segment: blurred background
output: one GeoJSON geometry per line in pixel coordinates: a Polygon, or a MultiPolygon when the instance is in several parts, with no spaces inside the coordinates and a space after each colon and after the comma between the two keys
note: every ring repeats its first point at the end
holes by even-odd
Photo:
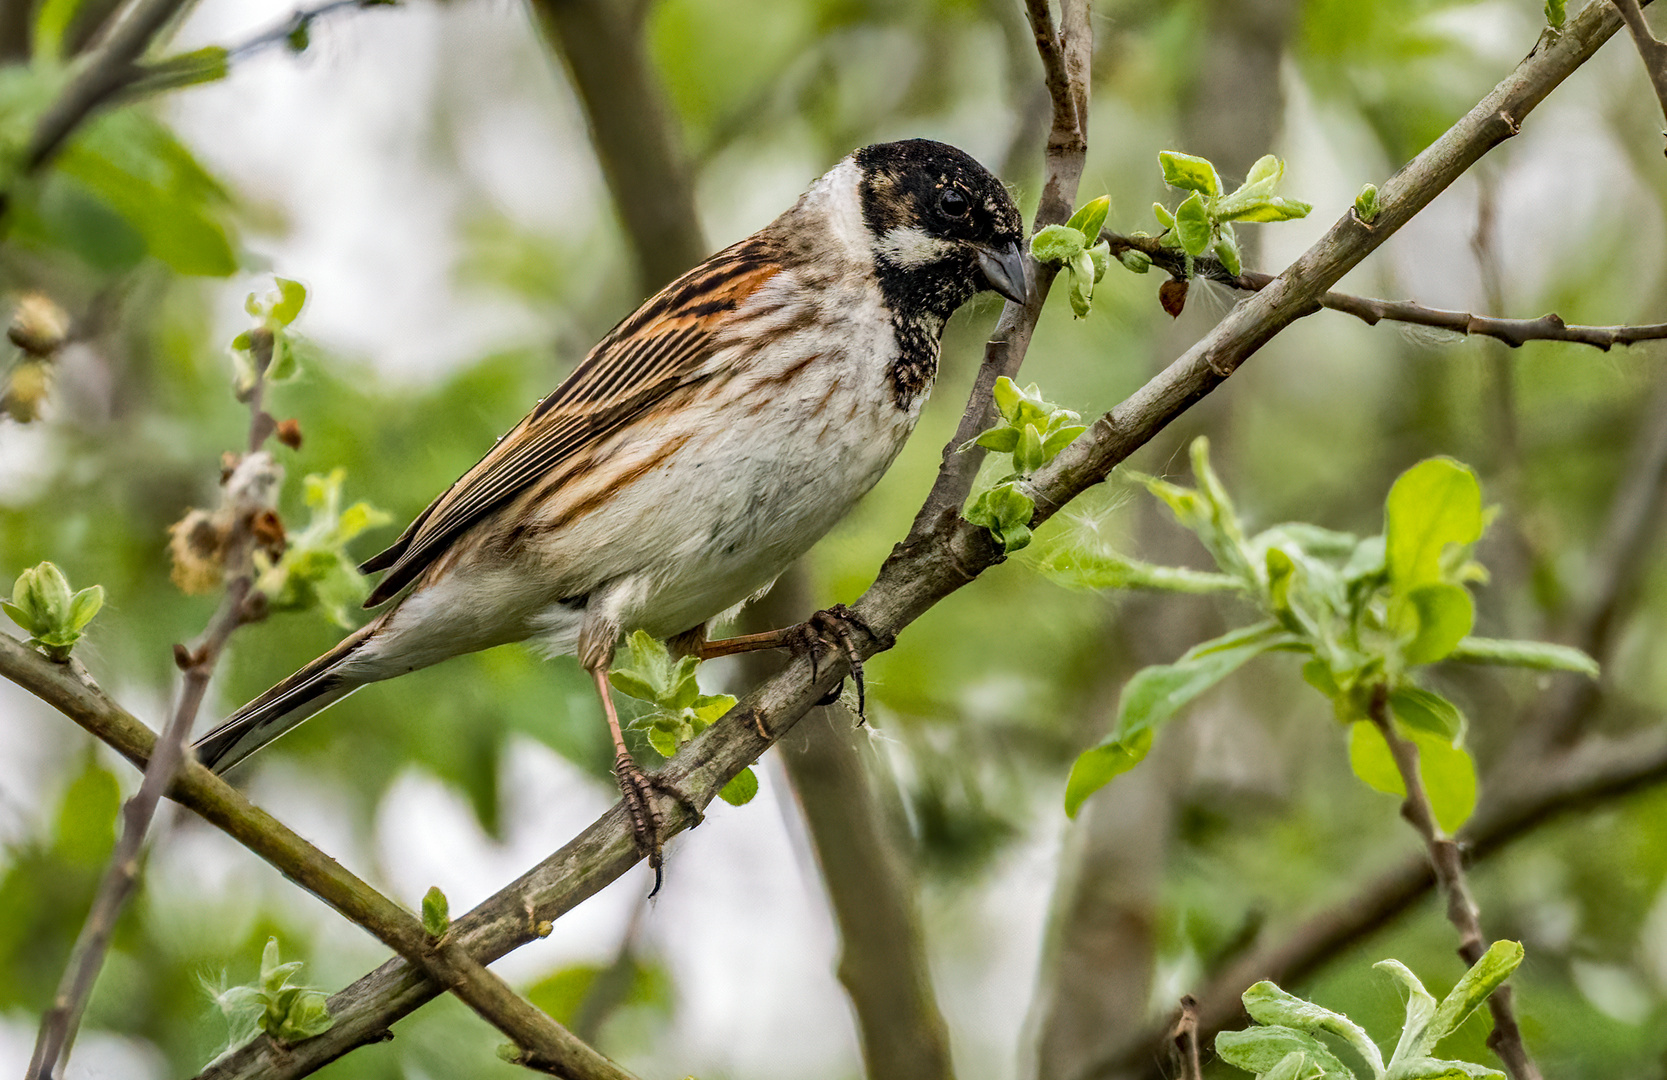
{"type": "MultiPolygon", "coordinates": [[[[301,522],[301,477],[346,467],[345,496],[386,508],[398,522],[356,542],[366,558],[468,466],[647,292],[706,253],[760,228],[846,152],[873,141],[922,135],[958,144],[1004,176],[1028,215],[1039,191],[1048,102],[1021,6],[1008,0],[407,0],[318,19],[302,52],[281,42],[234,55],[228,76],[95,122],[70,149],[126,163],[130,196],[67,164],[35,177],[0,254],[0,290],[43,290],[83,328],[58,360],[40,416],[0,420],[0,582],[46,558],[108,597],[79,656],[120,702],[159,728],[175,677],[169,646],[199,633],[216,602],[170,583],[166,529],[192,506],[214,505],[220,454],[243,440],[228,341],[247,325],[242,298],[280,275],[307,283],[302,371],[268,400],[306,434],[299,452],[284,451],[286,517],[301,522]]],[[[1060,800],[1072,757],[1106,732],[1123,680],[1244,618],[1217,600],[1073,593],[1018,558],[948,598],[868,666],[869,726],[834,708],[814,719],[862,764],[861,783],[903,859],[958,1074],[966,1080],[1160,1075],[1168,1067],[1151,1043],[1178,999],[1417,851],[1395,804],[1349,776],[1344,733],[1284,657],[1260,661],[1194,706],[1138,768],[1066,821],[1060,800]]],[[[1511,787],[1524,740],[1575,746],[1661,724],[1667,598],[1648,436],[1667,427],[1660,344],[1613,351],[1448,338],[1324,313],[1299,322],[1137,457],[1138,468],[1186,481],[1185,444],[1200,433],[1248,519],[1376,533],[1389,481],[1417,459],[1447,453],[1475,466],[1499,515],[1483,545],[1478,633],[1581,643],[1606,663],[1600,691],[1580,694],[1571,676],[1438,672],[1469,717],[1486,799],[1511,787]],[[1618,540],[1614,505],[1630,489],[1646,510],[1618,540]]],[[[1544,23],[1539,0],[1103,0],[1097,7],[1090,150],[1081,198],[1110,193],[1109,229],[1152,229],[1161,148],[1210,156],[1233,183],[1266,151],[1288,160],[1284,192],[1316,205],[1308,220],[1245,228],[1248,266],[1276,273],[1345,211],[1363,182],[1381,182],[1467,110],[1531,49],[1544,23]]],[[[838,835],[812,836],[815,794],[783,762],[816,749],[808,721],[761,763],[762,794],[673,842],[659,899],[639,868],[496,968],[642,1077],[834,1080],[864,1075],[856,1021],[834,971],[842,935],[829,901],[838,835]]],[[[567,840],[615,800],[605,724],[577,665],[508,646],[376,686],[332,709],[233,774],[253,799],[410,907],[435,884],[465,911],[567,840]]],[[[1347,291],[1527,318],[1554,309],[1570,323],[1656,322],[1667,308],[1661,115],[1624,34],[1559,88],[1526,125],[1339,286],[1347,291]]],[[[1667,794],[1647,789],[1551,821],[1477,863],[1474,880],[1488,933],[1525,941],[1517,1001],[1528,1044],[1550,1077],[1662,1077],[1667,1061],[1667,794]]],[[[69,1073],[72,1078],[191,1075],[227,1046],[213,990],[252,979],[269,934],[313,985],[335,991],[387,957],[387,950],[210,827],[165,809],[140,894],[123,918],[69,1073]]],[[[21,1072],[137,773],[69,722],[10,684],[0,684],[0,1072],[21,1072]]],[[[1112,268],[1086,321],[1053,297],[1024,370],[1050,398],[1090,416],[1110,408],[1220,319],[1235,296],[1199,284],[1178,321],[1157,306],[1157,281],[1112,268]]],[[[785,620],[859,595],[924,498],[997,311],[987,294],[949,325],[938,388],[915,439],[880,487],[808,557],[791,596],[768,609],[785,620]]],[[[1399,957],[1439,992],[1463,972],[1438,904],[1426,897],[1285,983],[1389,1036],[1402,1004],[1369,963],[1399,957]]],[[[446,997],[319,1074],[334,1078],[503,1076],[498,1034],[446,997]]],[[[200,730],[334,642],[342,630],[310,612],[240,630],[214,684],[200,730]]],[[[1206,565],[1192,538],[1116,479],[1055,522],[1154,561],[1206,565]]],[[[197,0],[171,37],[169,52],[256,39],[293,12],[272,0],[197,0]]],[[[1454,1055],[1490,1061],[1477,1017],[1454,1055]]],[[[744,672],[714,663],[702,679],[735,691],[744,672]]],[[[22,62],[0,72],[15,110],[22,62]]]]}

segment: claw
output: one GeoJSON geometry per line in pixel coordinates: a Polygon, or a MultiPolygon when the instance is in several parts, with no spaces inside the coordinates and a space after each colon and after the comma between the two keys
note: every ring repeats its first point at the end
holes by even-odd
{"type": "MultiPolygon", "coordinates": [[[[865,723],[866,696],[863,665],[854,632],[859,631],[885,648],[889,648],[890,641],[873,631],[857,614],[844,604],[837,604],[827,609],[816,613],[804,624],[811,637],[821,643],[840,648],[848,662],[857,693],[857,716],[859,725],[865,723]]],[[[817,651],[813,643],[810,650],[814,678],[817,674],[817,651]]],[[[836,699],[839,691],[837,687],[832,696],[836,699]]]]}
{"type": "Polygon", "coordinates": [[[616,756],[614,770],[632,826],[634,836],[639,850],[643,852],[655,875],[655,882],[649,898],[658,893],[662,882],[663,820],[652,798],[653,783],[627,752],[622,752],[616,756]]]}

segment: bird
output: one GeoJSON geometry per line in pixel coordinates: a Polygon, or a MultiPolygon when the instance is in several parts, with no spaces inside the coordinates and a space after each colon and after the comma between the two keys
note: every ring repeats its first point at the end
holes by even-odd
{"type": "Polygon", "coordinates": [[[1033,293],[1022,218],[1004,184],[967,153],[943,142],[912,139],[866,146],[841,160],[774,221],[674,280],[611,330],[564,380],[361,570],[383,573],[364,606],[391,605],[327,652],[242,707],[193,745],[197,759],[220,774],[319,711],[360,688],[470,652],[530,639],[553,656],[574,655],[596,684],[615,750],[615,771],[637,841],[659,875],[662,824],[650,790],[660,785],[637,766],[625,741],[607,677],[613,654],[625,635],[639,629],[701,659],[833,637],[849,642],[855,615],[839,605],[792,629],[710,640],[706,629],[762,593],[878,483],[914,429],[937,372],[942,331],[949,316],[981,290],[1023,306],[1033,293]]]}

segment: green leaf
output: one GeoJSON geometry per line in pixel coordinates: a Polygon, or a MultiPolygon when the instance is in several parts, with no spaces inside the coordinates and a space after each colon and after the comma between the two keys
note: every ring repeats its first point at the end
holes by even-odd
{"type": "Polygon", "coordinates": [[[1467,726],[1464,716],[1457,706],[1440,695],[1414,686],[1400,686],[1389,694],[1389,704],[1395,718],[1411,730],[1423,731],[1441,738],[1452,744],[1461,741],[1467,726]]]}
{"type": "Polygon", "coordinates": [[[69,27],[82,7],[84,0],[43,0],[36,11],[32,29],[32,54],[38,60],[57,62],[63,59],[62,44],[69,27]]]}
{"type": "Polygon", "coordinates": [[[1380,1051],[1364,1030],[1345,1016],[1319,1006],[1290,994],[1269,981],[1261,981],[1248,988],[1241,997],[1248,1014],[1259,1023],[1266,1025],[1279,1025],[1313,1034],[1324,1031],[1341,1038],[1357,1051],[1372,1069],[1375,1077],[1383,1077],[1385,1070],[1380,1051]]]}
{"type": "MultiPolygon", "coordinates": [[[[32,613],[11,601],[0,600],[0,606],[12,621],[22,629],[32,635],[36,632],[36,625],[32,613]]],[[[41,626],[41,631],[45,632],[45,627],[41,626]]]]}
{"type": "MultiPolygon", "coordinates": [[[[1474,811],[1477,795],[1477,779],[1473,760],[1463,748],[1453,746],[1449,740],[1415,729],[1404,733],[1418,748],[1420,777],[1440,828],[1450,833],[1457,832],[1474,811]]],[[[1349,753],[1351,767],[1357,776],[1369,786],[1384,793],[1405,797],[1406,791],[1398,768],[1381,732],[1370,721],[1357,721],[1351,725],[1349,753]]]]}
{"type": "Polygon", "coordinates": [[[1391,1075],[1391,1080],[1504,1080],[1505,1073],[1485,1066],[1463,1061],[1422,1058],[1411,1058],[1401,1062],[1391,1075]]]}
{"type": "Polygon", "coordinates": [[[1236,276],[1242,272],[1242,268],[1240,250],[1230,225],[1223,225],[1220,230],[1214,248],[1214,254],[1228,272],[1236,276]]]}
{"type": "Polygon", "coordinates": [[[1471,663],[1521,667],[1536,670],[1578,672],[1594,679],[1599,677],[1599,664],[1586,653],[1573,647],[1530,641],[1465,637],[1446,657],[1450,660],[1471,663]]]}
{"type": "Polygon", "coordinates": [[[1353,1073],[1323,1044],[1313,1036],[1295,1029],[1277,1025],[1252,1027],[1242,1031],[1224,1031],[1218,1034],[1215,1043],[1218,1056],[1231,1064],[1261,1076],[1279,1067],[1291,1053],[1300,1052],[1320,1076],[1340,1080],[1355,1080],[1353,1073]]]}
{"type": "Polygon", "coordinates": [[[1123,688],[1112,733],[1097,746],[1078,757],[1067,785],[1066,812],[1072,817],[1082,801],[1110,780],[1139,762],[1150,747],[1152,733],[1185,705],[1259,654],[1298,643],[1298,639],[1270,621],[1237,630],[1193,647],[1173,664],[1149,666],[1138,671],[1123,688]]]}
{"type": "Polygon", "coordinates": [[[1154,202],[1153,207],[1154,215],[1161,226],[1166,230],[1170,229],[1174,227],[1175,221],[1173,214],[1160,203],[1154,202]]]}
{"type": "Polygon", "coordinates": [[[1175,232],[1186,254],[1195,258],[1211,246],[1214,229],[1201,197],[1196,192],[1180,204],[1175,213],[1175,232]]]}
{"type": "Polygon", "coordinates": [[[1258,190],[1262,184],[1271,182],[1276,186],[1283,177],[1285,167],[1283,162],[1274,155],[1270,154],[1262,157],[1251,167],[1239,191],[1258,190]]]}
{"type": "Polygon", "coordinates": [[[1547,23],[1553,30],[1560,31],[1565,27],[1567,15],[1566,6],[1566,0],[1545,0],[1544,7],[1544,12],[1547,23]]]}
{"type": "Polygon", "coordinates": [[[422,899],[421,918],[424,930],[432,939],[438,939],[444,936],[450,928],[449,903],[444,893],[436,886],[431,886],[422,899]]]}
{"type": "Polygon", "coordinates": [[[1204,158],[1168,150],[1160,152],[1158,156],[1165,183],[1173,187],[1213,196],[1221,194],[1221,182],[1213,163],[1204,158]]]}
{"type": "Polygon", "coordinates": [[[1402,1032],[1390,1061],[1390,1069],[1392,1074],[1404,1061],[1422,1056],[1425,1051],[1424,1037],[1436,1010],[1437,1002],[1420,981],[1404,964],[1394,959],[1386,959],[1375,964],[1374,969],[1385,972],[1400,983],[1407,996],[1405,1016],[1402,1032]]]}
{"type": "Polygon", "coordinates": [[[68,628],[73,631],[79,631],[88,625],[102,607],[104,600],[104,592],[101,586],[95,585],[78,591],[72,599],[67,621],[68,628]]]}
{"type": "Polygon", "coordinates": [[[1280,1063],[1263,1075],[1259,1080],[1306,1080],[1310,1074],[1318,1077],[1319,1071],[1309,1069],[1306,1055],[1301,1051],[1292,1051],[1283,1058],[1280,1063]]]}
{"type": "Polygon", "coordinates": [[[1050,225],[1037,231],[1031,240],[1031,254],[1040,263],[1068,263],[1089,247],[1088,238],[1081,232],[1068,226],[1050,225]]]}
{"type": "Polygon", "coordinates": [[[758,791],[759,783],[752,769],[749,767],[744,769],[720,789],[719,797],[729,804],[735,806],[744,805],[752,800],[758,791]]]}
{"type": "Polygon", "coordinates": [[[1458,982],[1437,1008],[1429,1026],[1426,1050],[1433,1049],[1437,1042],[1458,1029],[1476,1008],[1514,972],[1524,958],[1524,947],[1516,941],[1500,940],[1494,942],[1485,953],[1458,982]]]}
{"type": "Polygon", "coordinates": [[[1028,545],[1031,537],[1028,523],[1034,512],[1034,502],[1010,481],[998,485],[977,497],[964,514],[967,521],[988,528],[1010,554],[1028,545]]]}
{"type": "Polygon", "coordinates": [[[1239,591],[1245,587],[1241,579],[1228,575],[1159,565],[1121,556],[1105,550],[1060,550],[1049,552],[1034,568],[1049,578],[1068,587],[1093,590],[1120,589],[1143,589],[1198,594],[1239,591]]]}
{"type": "Polygon", "coordinates": [[[285,1013],[284,1019],[276,1031],[270,1033],[280,1044],[291,1045],[323,1033],[333,1027],[334,1019],[329,1015],[326,993],[316,990],[305,990],[296,994],[285,1013]]]}
{"type": "Polygon", "coordinates": [[[1443,580],[1441,559],[1450,545],[1470,545],[1480,538],[1484,526],[1479,485],[1472,470],[1451,458],[1431,458],[1414,466],[1398,476],[1386,500],[1386,559],[1392,586],[1403,595],[1418,586],[1443,580]]]}
{"type": "Polygon", "coordinates": [[[1141,274],[1147,273],[1152,264],[1152,258],[1144,252],[1133,249],[1127,249],[1120,252],[1118,256],[1119,261],[1130,271],[1141,274]]]}
{"type": "Polygon", "coordinates": [[[1110,200],[1108,195],[1093,199],[1078,209],[1068,222],[1066,227],[1077,231],[1091,243],[1096,241],[1102,230],[1109,211],[1110,200]]]}
{"type": "Polygon", "coordinates": [[[1044,461],[1050,462],[1067,446],[1071,443],[1087,429],[1086,425],[1072,424],[1055,429],[1046,436],[1043,442],[1043,455],[1044,461]]]}
{"type": "Polygon", "coordinates": [[[1018,386],[1008,376],[999,376],[993,387],[993,398],[1001,415],[1010,422],[1017,421],[1020,404],[1023,396],[1018,386]]]}
{"type": "Polygon", "coordinates": [[[1065,794],[1065,809],[1068,817],[1074,818],[1085,800],[1116,777],[1138,765],[1148,753],[1153,741],[1153,732],[1149,729],[1138,732],[1126,740],[1114,740],[1105,742],[1080,754],[1073,764],[1065,794]]]}
{"type": "Polygon", "coordinates": [[[1240,221],[1248,223],[1263,223],[1299,219],[1307,216],[1312,210],[1312,205],[1302,201],[1281,196],[1275,196],[1257,202],[1233,212],[1218,212],[1217,221],[1240,221]]]}
{"type": "Polygon", "coordinates": [[[1474,603],[1468,591],[1461,586],[1442,582],[1419,585],[1406,594],[1406,600],[1416,614],[1417,630],[1413,638],[1402,647],[1403,657],[1408,665],[1426,664],[1445,659],[1469,633],[1474,623],[1474,603]]]}
{"type": "Polygon", "coordinates": [[[975,444],[999,453],[1012,453],[1019,444],[1020,432],[1009,425],[984,431],[974,440],[975,444]]]}

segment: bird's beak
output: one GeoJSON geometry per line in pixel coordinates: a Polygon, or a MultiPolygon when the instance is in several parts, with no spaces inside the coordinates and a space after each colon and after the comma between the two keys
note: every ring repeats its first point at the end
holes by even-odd
{"type": "Polygon", "coordinates": [[[976,248],[978,265],[986,277],[988,287],[1016,304],[1025,305],[1028,301],[1030,293],[1030,280],[1026,259],[1017,242],[1011,242],[999,247],[980,246],[976,248]]]}

